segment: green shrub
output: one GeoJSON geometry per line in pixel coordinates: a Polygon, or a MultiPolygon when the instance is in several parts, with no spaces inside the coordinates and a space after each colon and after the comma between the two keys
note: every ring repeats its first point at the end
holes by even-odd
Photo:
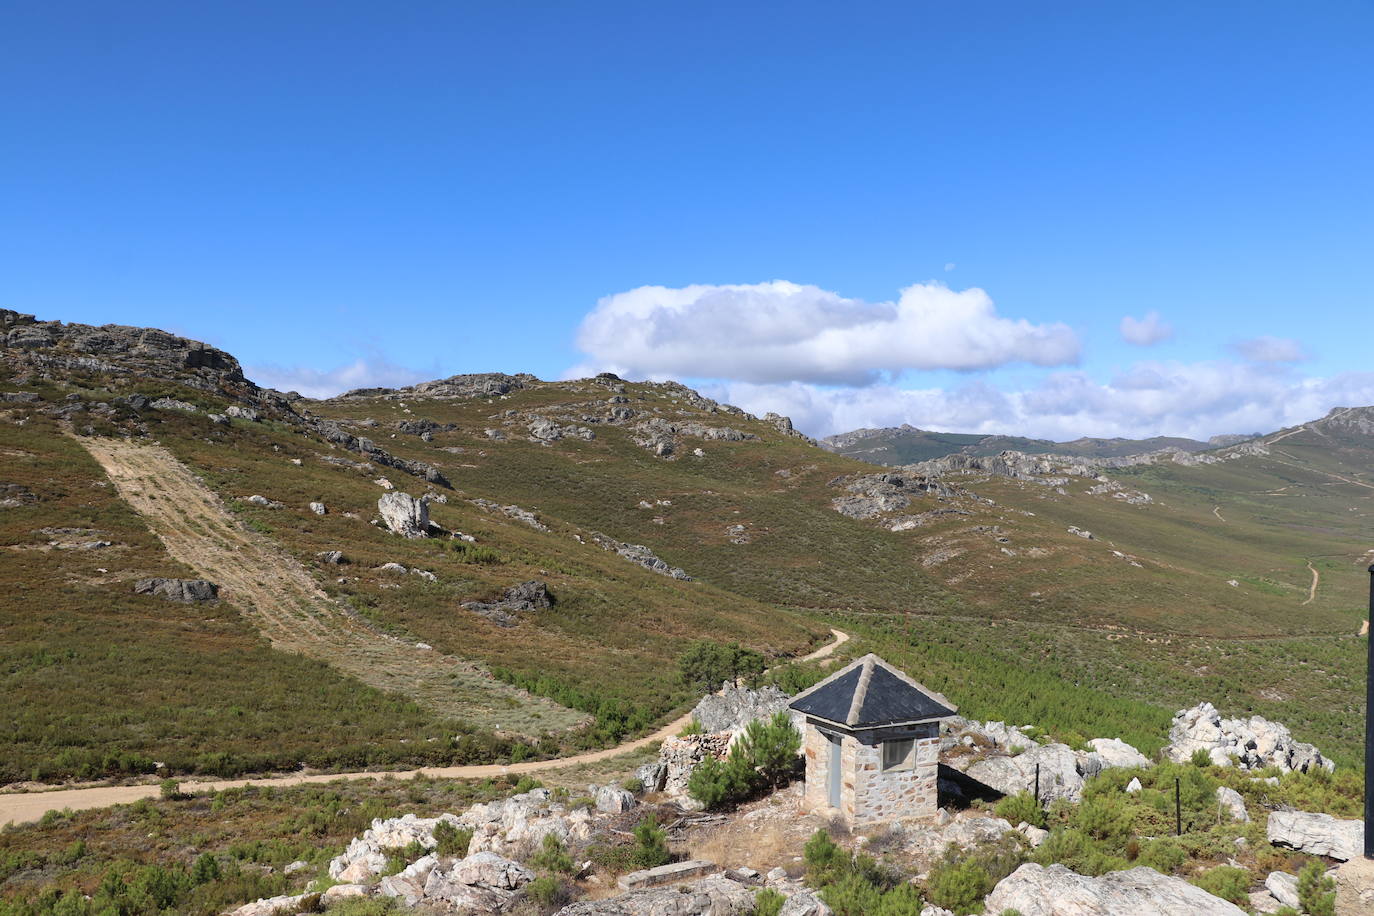
{"type": "Polygon", "coordinates": [[[561,841],[556,835],[549,833],[544,836],[541,850],[533,856],[530,861],[537,868],[551,872],[570,875],[575,871],[576,867],[561,841]]]}
{"type": "Polygon", "coordinates": [[[731,751],[731,757],[739,755],[743,769],[756,775],[765,787],[775,789],[791,780],[798,772],[801,735],[794,726],[789,715],[782,710],[768,720],[755,720],[749,723],[731,751]]]}
{"type": "Polygon", "coordinates": [[[671,858],[667,845],[666,832],[659,826],[655,815],[650,814],[636,825],[633,831],[635,842],[631,856],[632,863],[640,868],[649,868],[667,864],[671,858]]]}
{"type": "Polygon", "coordinates": [[[645,786],[642,780],[633,777],[623,781],[621,787],[632,794],[639,795],[644,792],[645,786]]]}
{"type": "Polygon", "coordinates": [[[1022,822],[1043,828],[1046,824],[1046,813],[1032,793],[1023,791],[1014,795],[1006,796],[995,805],[994,814],[1006,820],[1014,826],[1022,822]]]}
{"type": "Polygon", "coordinates": [[[160,795],[163,800],[177,800],[183,797],[180,789],[180,785],[175,779],[167,778],[160,781],[160,795]]]}
{"type": "Polygon", "coordinates": [[[1298,897],[1303,910],[1311,916],[1335,916],[1335,881],[1326,876],[1324,867],[1320,861],[1314,859],[1300,870],[1298,878],[1298,897]]]}
{"type": "Polygon", "coordinates": [[[1072,827],[1061,827],[1053,830],[1048,838],[1034,852],[1031,860],[1043,865],[1058,863],[1082,874],[1097,876],[1113,871],[1127,869],[1129,865],[1124,858],[1114,855],[1082,830],[1072,827]]]}
{"type": "Polygon", "coordinates": [[[436,844],[435,851],[438,856],[460,858],[466,857],[473,833],[472,829],[460,827],[449,821],[441,820],[434,826],[433,835],[436,844]]]}
{"type": "Polygon", "coordinates": [[[562,881],[552,876],[546,875],[537,878],[526,886],[526,891],[530,898],[543,907],[550,908],[559,907],[569,902],[571,898],[571,894],[567,886],[562,881]]]}
{"type": "Polygon", "coordinates": [[[986,869],[975,859],[952,860],[947,857],[931,869],[927,883],[927,893],[932,903],[951,910],[957,914],[966,914],[976,912],[981,908],[981,901],[992,889],[994,882],[986,869]]]}
{"type": "Polygon", "coordinates": [[[833,881],[848,863],[849,856],[824,830],[818,829],[812,835],[805,845],[803,851],[803,861],[806,867],[809,881],[814,886],[820,886],[833,881]]]}
{"type": "Polygon", "coordinates": [[[775,890],[768,888],[764,888],[756,892],[752,916],[778,916],[787,898],[775,890]]]}
{"type": "Polygon", "coordinates": [[[1190,764],[1195,767],[1202,768],[1206,768],[1212,766],[1212,760],[1208,751],[1202,748],[1195,749],[1190,758],[1190,764]]]}
{"type": "Polygon", "coordinates": [[[687,790],[689,795],[710,810],[716,810],[732,807],[750,796],[754,789],[752,777],[756,774],[746,768],[742,757],[732,754],[725,762],[709,756],[694,769],[688,781],[687,790]]]}
{"type": "Polygon", "coordinates": [[[734,643],[721,644],[706,640],[696,640],[679,657],[680,676],[685,685],[695,691],[704,693],[717,690],[723,682],[736,680],[741,678],[754,683],[763,675],[766,665],[762,654],[734,643]]]}
{"type": "Polygon", "coordinates": [[[517,781],[512,790],[512,794],[524,794],[539,788],[543,788],[543,783],[532,777],[524,776],[517,781]]]}
{"type": "Polygon", "coordinates": [[[200,885],[219,880],[222,874],[218,860],[211,854],[207,852],[199,856],[192,865],[191,876],[192,880],[195,884],[200,885]]]}
{"type": "Polygon", "coordinates": [[[1192,883],[1215,896],[1236,904],[1249,904],[1248,894],[1250,885],[1250,875],[1245,869],[1224,865],[1209,870],[1192,880],[1192,883]]]}
{"type": "Polygon", "coordinates": [[[785,712],[779,712],[770,720],[756,720],[750,723],[724,762],[709,757],[695,768],[688,782],[688,794],[710,810],[733,807],[766,789],[778,788],[797,774],[799,765],[798,753],[801,737],[785,712]]]}
{"type": "Polygon", "coordinates": [[[1187,854],[1177,840],[1169,837],[1160,837],[1143,844],[1135,861],[1136,865],[1147,866],[1165,874],[1171,874],[1181,867],[1188,858],[1187,854]]]}

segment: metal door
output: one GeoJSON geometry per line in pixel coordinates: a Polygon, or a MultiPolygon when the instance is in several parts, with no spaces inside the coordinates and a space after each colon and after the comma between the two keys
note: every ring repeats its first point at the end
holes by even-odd
{"type": "Polygon", "coordinates": [[[841,740],[838,736],[826,734],[829,744],[828,783],[828,796],[830,806],[839,810],[841,803],[841,740]]]}

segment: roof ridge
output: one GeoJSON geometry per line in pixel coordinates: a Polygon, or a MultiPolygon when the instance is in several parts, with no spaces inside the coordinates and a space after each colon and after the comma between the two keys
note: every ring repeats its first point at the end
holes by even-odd
{"type": "Polygon", "coordinates": [[[872,676],[875,662],[880,660],[875,654],[870,653],[861,658],[862,668],[859,680],[852,697],[850,706],[844,724],[853,725],[858,721],[872,676]]]}

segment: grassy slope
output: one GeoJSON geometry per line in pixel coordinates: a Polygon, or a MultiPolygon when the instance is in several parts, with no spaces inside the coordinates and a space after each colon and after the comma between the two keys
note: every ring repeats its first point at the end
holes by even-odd
{"type": "MultiPolygon", "coordinates": [[[[898,534],[832,511],[834,477],[874,470],[739,416],[695,410],[667,386],[629,385],[630,408],[750,431],[759,439],[738,443],[682,438],[678,460],[664,461],[631,441],[628,429],[598,424],[593,441],[566,439],[547,446],[527,439],[522,416],[537,410],[562,421],[602,409],[606,388],[581,382],[542,384],[495,400],[344,400],[310,405],[315,412],[342,420],[375,419],[377,426],[354,428],[394,453],[438,464],[455,485],[448,502],[430,507],[438,524],[473,535],[505,562],[471,563],[439,541],[403,541],[372,526],[379,473],[416,495],[428,487],[401,472],[380,468],[367,472],[324,462],[322,456],[357,457],[273,422],[214,427],[202,417],[160,411],[147,417],[153,434],[205,477],[242,517],[314,569],[326,589],[386,629],[486,665],[547,678],[546,688],[581,691],[584,706],[615,702],[659,718],[691,699],[665,673],[688,638],[733,639],[776,654],[802,651],[835,620],[855,631],[854,652],[878,649],[942,689],[974,715],[1040,722],[1069,734],[1120,734],[1147,747],[1158,744],[1173,708],[1210,698],[1231,714],[1252,710],[1291,722],[1295,732],[1343,760],[1353,760],[1362,644],[1353,639],[1363,581],[1349,575],[1367,516],[1347,511],[1360,488],[1308,470],[1253,459],[1196,468],[1162,465],[1112,475],[1155,496],[1145,508],[1085,492],[1092,481],[1072,480],[1063,497],[1036,483],[974,478],[963,482],[994,505],[960,501],[971,513],[898,534]],[[547,581],[559,600],[555,608],[504,630],[458,607],[531,577],[547,581]],[[648,547],[698,578],[686,584],[644,570],[589,543],[592,530],[648,547]],[[470,503],[472,497],[533,509],[551,530],[544,533],[470,503]],[[395,422],[420,418],[457,426],[426,441],[395,431],[395,422]],[[438,582],[381,575],[373,568],[389,560],[433,571],[438,582]],[[1325,571],[1316,601],[1305,607],[1308,555],[1325,571]],[[355,562],[341,569],[317,565],[315,552],[341,547],[355,562]],[[257,492],[287,505],[264,510],[234,501],[257,492]],[[1297,484],[1306,488],[1299,498],[1263,492],[1297,484]],[[750,543],[732,543],[727,528],[743,524],[750,543]],[[492,442],[482,430],[504,424],[509,439],[492,442]],[[1095,531],[1092,542],[1068,534],[1069,524],[1095,531]],[[313,499],[331,507],[323,518],[305,509],[313,499]]],[[[1320,453],[1297,436],[1283,443],[1306,461],[1348,463],[1351,456],[1320,453]]],[[[146,713],[136,713],[102,745],[144,733],[146,713]]],[[[218,725],[200,733],[200,745],[219,744],[218,725]]],[[[56,711],[38,703],[31,715],[47,723],[56,711]]],[[[12,528],[16,538],[39,526],[25,522],[12,528]]],[[[911,512],[943,505],[927,496],[911,512]]],[[[52,675],[25,675],[36,686],[52,675]]]]}
{"type": "Polygon", "coordinates": [[[0,749],[0,782],[26,778],[145,771],[154,759],[182,772],[291,767],[300,762],[354,766],[398,754],[424,760],[402,742],[446,739],[459,731],[459,723],[437,721],[406,699],[385,694],[339,676],[325,665],[272,651],[227,603],[199,607],[131,594],[130,580],[151,575],[191,576],[170,559],[139,518],[116,497],[92,458],[50,421],[35,416],[22,427],[0,422],[0,452],[5,458],[5,481],[29,486],[42,500],[0,512],[0,554],[7,594],[0,607],[0,725],[7,737],[0,749]],[[109,539],[112,547],[89,551],[48,549],[53,539],[67,544],[109,539]],[[44,528],[90,529],[78,534],[45,534],[44,528]],[[228,769],[219,755],[236,760],[228,769]]]}

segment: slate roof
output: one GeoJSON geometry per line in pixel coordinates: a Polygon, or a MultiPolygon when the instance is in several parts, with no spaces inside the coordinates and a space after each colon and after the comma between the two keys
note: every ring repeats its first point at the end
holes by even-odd
{"type": "Polygon", "coordinates": [[[958,709],[940,694],[929,690],[874,654],[869,654],[859,659],[795,697],[788,705],[791,709],[853,729],[868,728],[951,717],[958,709]]]}

